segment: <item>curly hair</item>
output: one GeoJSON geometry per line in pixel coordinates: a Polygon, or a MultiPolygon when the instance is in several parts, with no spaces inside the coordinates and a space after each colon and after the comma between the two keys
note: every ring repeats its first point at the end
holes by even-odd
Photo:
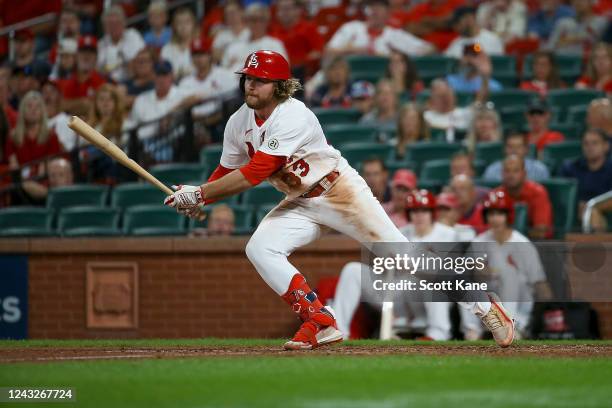
{"type": "Polygon", "coordinates": [[[298,79],[294,78],[289,78],[291,79],[276,82],[276,86],[274,92],[274,97],[282,102],[293,96],[295,93],[303,88],[298,79]]]}

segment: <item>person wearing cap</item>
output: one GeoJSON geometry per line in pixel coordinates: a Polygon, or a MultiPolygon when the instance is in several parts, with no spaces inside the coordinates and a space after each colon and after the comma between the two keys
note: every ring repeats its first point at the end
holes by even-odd
{"type": "Polygon", "coordinates": [[[529,127],[528,140],[529,144],[535,144],[538,154],[541,155],[544,147],[549,144],[556,143],[564,141],[564,135],[559,132],[555,131],[549,129],[549,124],[551,117],[550,109],[546,101],[538,97],[534,97],[529,104],[527,109],[526,116],[529,127]]]}
{"type": "Polygon", "coordinates": [[[251,33],[248,41],[242,42],[236,42],[230,45],[226,50],[221,61],[221,65],[227,69],[234,72],[240,70],[246,57],[253,52],[257,50],[268,50],[277,52],[289,61],[288,53],[282,41],[269,35],[268,30],[271,17],[269,7],[263,4],[255,3],[247,7],[244,14],[247,27],[251,33]]]}
{"type": "Polygon", "coordinates": [[[451,192],[441,192],[436,199],[436,219],[438,223],[448,226],[454,229],[456,234],[457,240],[461,242],[467,242],[473,240],[476,236],[476,232],[471,226],[457,223],[461,217],[459,210],[459,201],[456,195],[451,192]]]}
{"type": "MultiPolygon", "coordinates": [[[[504,149],[505,157],[516,155],[523,158],[528,179],[540,182],[550,178],[550,172],[546,165],[539,160],[528,157],[529,149],[529,144],[527,136],[524,132],[515,130],[508,133],[504,139],[504,149]]],[[[502,174],[503,160],[499,160],[488,165],[482,177],[485,180],[502,182],[502,174]]]]}
{"type": "Polygon", "coordinates": [[[59,41],[59,45],[57,51],[57,57],[49,78],[51,80],[62,80],[67,79],[76,71],[76,57],[78,49],[78,43],[76,39],[72,38],[64,38],[59,41]]]}
{"type": "Polygon", "coordinates": [[[445,56],[461,59],[464,54],[464,50],[466,46],[474,44],[479,44],[481,51],[489,55],[502,55],[504,52],[504,46],[500,37],[496,34],[486,29],[480,27],[476,20],[476,9],[473,7],[460,7],[455,10],[452,21],[452,25],[459,36],[452,41],[444,53],[445,56]]]}
{"type": "Polygon", "coordinates": [[[17,31],[15,34],[15,52],[13,66],[21,68],[25,67],[33,63],[35,59],[34,38],[34,34],[32,30],[28,28],[17,31]]]}
{"type": "Polygon", "coordinates": [[[384,78],[379,80],[376,86],[375,102],[375,106],[373,110],[361,118],[359,122],[365,124],[375,125],[386,129],[395,127],[398,120],[398,96],[393,87],[393,83],[388,79],[384,78]]]}
{"type": "Polygon", "coordinates": [[[140,33],[136,29],[126,27],[126,18],[123,9],[117,5],[110,8],[103,13],[102,20],[104,31],[104,35],[98,44],[97,66],[101,73],[110,76],[116,83],[125,80],[128,76],[127,65],[145,45],[144,41],[140,33]]]}
{"type": "Polygon", "coordinates": [[[196,18],[192,10],[186,7],[181,7],[174,12],[172,19],[172,39],[161,49],[160,58],[171,61],[174,71],[174,75],[177,80],[193,73],[194,69],[191,58],[191,45],[198,37],[196,23],[196,18]]]}
{"type": "Polygon", "coordinates": [[[480,93],[486,95],[490,92],[500,91],[503,87],[498,81],[491,77],[492,73],[492,64],[488,55],[482,50],[482,46],[478,43],[468,44],[464,47],[458,67],[458,72],[452,74],[448,74],[446,78],[448,83],[455,92],[459,92],[480,93]]]}
{"type": "Polygon", "coordinates": [[[388,25],[389,13],[388,1],[383,0],[367,0],[364,6],[365,21],[359,20],[350,21],[342,25],[336,32],[327,44],[324,53],[326,57],[367,54],[389,56],[392,47],[400,52],[412,56],[420,56],[432,53],[435,49],[431,44],[403,30],[397,29],[388,25]]]}
{"type": "Polygon", "coordinates": [[[360,112],[362,116],[370,112],[374,107],[374,96],[376,91],[374,85],[367,81],[356,81],[351,85],[350,92],[351,106],[356,109],[360,112]]]}
{"type": "Polygon", "coordinates": [[[93,36],[81,36],[78,41],[77,62],[76,70],[72,76],[65,80],[60,81],[60,86],[64,100],[62,109],[70,113],[83,115],[88,113],[91,105],[91,98],[97,89],[107,81],[96,69],[97,53],[97,39],[93,36]]]}
{"type": "Polygon", "coordinates": [[[408,224],[408,219],[406,215],[406,200],[409,193],[416,189],[417,185],[417,177],[411,170],[405,169],[398,169],[394,174],[391,183],[391,200],[388,202],[383,204],[383,208],[389,217],[398,228],[401,228],[408,224]]]}
{"type": "Polygon", "coordinates": [[[169,42],[172,36],[172,29],[167,25],[168,19],[167,4],[165,0],[153,0],[149,5],[147,12],[147,19],[150,29],[144,34],[143,39],[147,47],[151,47],[159,50],[169,42]]]}
{"type": "MultiPolygon", "coordinates": [[[[235,74],[221,67],[214,65],[211,50],[211,43],[198,38],[192,42],[191,49],[192,61],[196,72],[182,79],[179,84],[179,90],[185,95],[193,97],[191,102],[195,103],[212,98],[217,98],[195,107],[192,112],[196,117],[203,118],[210,117],[216,114],[221,114],[222,100],[238,92],[238,86],[236,80],[235,74]]],[[[220,116],[217,121],[221,119],[220,116]]]]}

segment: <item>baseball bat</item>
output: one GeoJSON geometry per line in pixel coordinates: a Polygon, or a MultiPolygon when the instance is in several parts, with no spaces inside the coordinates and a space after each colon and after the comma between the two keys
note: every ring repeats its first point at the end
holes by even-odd
{"type": "Polygon", "coordinates": [[[155,186],[168,195],[173,194],[173,190],[167,186],[143,168],[136,162],[128,157],[124,151],[88,124],[76,116],[72,116],[67,124],[71,129],[107,154],[121,164],[128,168],[147,181],[155,186]]]}

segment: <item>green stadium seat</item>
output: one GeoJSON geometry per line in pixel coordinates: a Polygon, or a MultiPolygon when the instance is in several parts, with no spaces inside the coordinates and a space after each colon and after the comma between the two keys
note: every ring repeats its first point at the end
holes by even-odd
{"type": "Polygon", "coordinates": [[[450,177],[450,159],[438,159],[436,160],[432,160],[425,162],[422,168],[419,176],[419,180],[426,182],[439,182],[446,185],[450,177]]]}
{"type": "Polygon", "coordinates": [[[58,230],[62,236],[71,237],[94,236],[114,236],[122,234],[118,228],[119,222],[119,211],[114,208],[89,206],[79,206],[77,207],[72,207],[61,210],[58,217],[58,230]]]}
{"type": "Polygon", "coordinates": [[[565,136],[566,140],[576,140],[581,138],[581,133],[582,125],[575,123],[550,123],[549,126],[550,129],[561,133],[565,136]]]}
{"type": "Polygon", "coordinates": [[[557,90],[552,90],[548,92],[547,99],[550,105],[554,107],[558,107],[560,110],[560,114],[555,120],[559,122],[565,122],[567,114],[570,108],[576,106],[587,106],[592,100],[603,96],[604,94],[601,92],[594,90],[562,89],[557,90]]]}
{"type": "Polygon", "coordinates": [[[419,172],[425,162],[437,159],[450,159],[452,155],[462,149],[462,145],[459,143],[433,142],[419,142],[411,145],[407,151],[407,160],[414,163],[417,169],[417,173],[419,172]]]}
{"type": "Polygon", "coordinates": [[[285,194],[275,189],[271,184],[264,182],[248,190],[243,193],[243,204],[251,206],[256,209],[264,205],[276,204],[282,200],[285,196],[285,194]]]}
{"type": "Polygon", "coordinates": [[[507,55],[491,55],[490,58],[493,70],[493,77],[496,77],[497,74],[501,74],[512,73],[516,74],[517,70],[516,63],[516,57],[507,55]]]}
{"type": "Polygon", "coordinates": [[[136,205],[151,205],[156,204],[163,205],[166,194],[150,184],[140,183],[123,183],[115,186],[111,193],[111,207],[123,209],[136,205]]]}
{"type": "MultiPolygon", "coordinates": [[[[251,232],[253,231],[253,220],[254,212],[252,207],[243,205],[227,205],[233,210],[235,218],[235,235],[239,235],[251,232]]],[[[208,215],[202,222],[195,219],[189,219],[189,231],[192,231],[197,228],[207,228],[209,216],[213,208],[220,204],[212,204],[212,205],[204,207],[208,215]]]]}
{"type": "MultiPolygon", "coordinates": [[[[559,69],[559,74],[563,81],[570,87],[582,73],[582,56],[564,55],[556,55],[555,58],[556,65],[559,69]]],[[[528,54],[523,63],[523,73],[522,77],[525,79],[531,79],[533,75],[533,56],[528,54]]]]}
{"type": "Polygon", "coordinates": [[[475,144],[475,159],[483,162],[487,165],[499,160],[503,159],[504,155],[504,147],[503,142],[481,142],[475,144]]]}
{"type": "Polygon", "coordinates": [[[568,109],[566,121],[569,124],[583,125],[586,124],[586,120],[588,107],[587,105],[581,105],[577,106],[572,106],[568,109]]]}
{"type": "Polygon", "coordinates": [[[186,217],[176,212],[175,208],[161,207],[157,205],[140,205],[128,208],[124,213],[123,222],[123,231],[125,235],[140,236],[164,236],[185,235],[185,223],[186,217]]]}
{"type": "Polygon", "coordinates": [[[557,174],[564,161],[580,157],[582,153],[581,141],[574,140],[570,141],[567,141],[556,143],[546,145],[543,150],[542,161],[547,165],[551,172],[551,174],[557,174]]]}
{"type": "Polygon", "coordinates": [[[481,160],[474,159],[472,163],[475,173],[476,177],[478,177],[482,176],[482,175],[486,169],[487,165],[487,163],[481,160]]]}
{"type": "MultiPolygon", "coordinates": [[[[493,74],[493,78],[501,84],[504,89],[515,88],[519,85],[519,78],[516,72],[510,72],[506,73],[493,74]]],[[[494,94],[500,91],[492,91],[491,94],[494,94]]]]}
{"type": "Polygon", "coordinates": [[[414,163],[404,160],[400,161],[396,160],[390,160],[385,162],[385,165],[388,171],[390,177],[392,177],[397,170],[402,169],[406,169],[410,170],[415,171],[415,167],[416,167],[414,163]]]}
{"type": "Polygon", "coordinates": [[[51,236],[56,234],[52,229],[53,211],[45,208],[31,207],[11,207],[9,208],[0,209],[0,237],[14,237],[37,236],[51,236]]]}
{"type": "Polygon", "coordinates": [[[524,235],[528,234],[528,215],[527,208],[526,204],[522,203],[515,203],[514,206],[515,213],[514,224],[514,228],[524,235]]]}
{"type": "Polygon", "coordinates": [[[154,166],[149,169],[150,173],[164,183],[168,185],[175,185],[184,184],[189,181],[194,180],[200,180],[200,184],[207,178],[206,167],[198,163],[168,163],[166,164],[159,164],[154,166]]]}
{"type": "Polygon", "coordinates": [[[317,117],[321,125],[321,126],[325,126],[335,124],[342,124],[353,123],[353,124],[358,122],[361,114],[358,110],[350,108],[314,108],[313,111],[317,117]]]}
{"type": "Polygon", "coordinates": [[[554,237],[558,239],[562,239],[566,233],[571,232],[576,217],[577,205],[576,206],[577,183],[575,179],[551,178],[540,183],[547,189],[553,210],[554,237]]]}
{"type": "Polygon", "coordinates": [[[426,55],[428,56],[413,57],[412,61],[420,77],[426,84],[428,86],[433,79],[439,78],[443,78],[447,75],[453,72],[454,67],[457,62],[455,59],[441,55],[426,55]]]}
{"type": "Polygon", "coordinates": [[[349,142],[376,142],[378,134],[378,126],[359,124],[338,124],[325,127],[324,132],[327,142],[334,146],[339,146],[342,144],[349,142]]]}
{"type": "Polygon", "coordinates": [[[376,143],[359,143],[356,142],[352,143],[346,143],[339,146],[342,155],[355,169],[365,160],[372,158],[380,158],[385,162],[393,157],[394,147],[388,144],[376,143]]]}
{"type": "Polygon", "coordinates": [[[505,130],[510,129],[523,129],[527,127],[527,122],[525,114],[526,106],[510,106],[498,110],[502,124],[505,130]]]}
{"type": "Polygon", "coordinates": [[[373,84],[377,84],[380,79],[384,78],[384,73],[380,74],[376,72],[357,70],[355,71],[351,71],[350,78],[351,81],[367,81],[373,84]]]}
{"type": "MultiPolygon", "coordinates": [[[[457,105],[461,106],[465,106],[469,105],[474,102],[475,97],[475,93],[465,92],[455,92],[456,100],[457,105]]],[[[423,106],[426,104],[431,94],[431,90],[422,90],[416,97],[416,101],[418,105],[423,106]]]]}
{"type": "Polygon", "coordinates": [[[444,185],[445,184],[439,181],[422,180],[418,180],[417,187],[419,189],[425,189],[431,192],[436,195],[440,193],[444,185]]]}
{"type": "MultiPolygon", "coordinates": [[[[354,77],[356,73],[368,73],[373,76],[380,78],[384,77],[389,63],[389,58],[387,57],[371,55],[348,55],[346,60],[350,68],[351,76],[354,77]]],[[[376,83],[377,81],[372,82],[376,83]]]]}
{"type": "Polygon", "coordinates": [[[493,103],[495,107],[495,109],[499,111],[505,108],[512,107],[521,107],[523,112],[529,102],[536,94],[532,92],[518,89],[506,89],[498,92],[491,93],[488,100],[493,103]]]}
{"type": "Polygon", "coordinates": [[[96,206],[102,206],[106,205],[108,192],[108,187],[102,185],[80,184],[70,186],[58,187],[50,189],[47,198],[47,208],[57,209],[75,206],[89,205],[96,206]]]}
{"type": "Polygon", "coordinates": [[[500,186],[501,183],[498,181],[494,181],[481,178],[475,178],[473,183],[477,186],[493,189],[500,186]]]}
{"type": "Polygon", "coordinates": [[[222,144],[213,144],[205,147],[201,149],[200,154],[200,163],[205,166],[208,170],[208,174],[212,173],[217,167],[219,165],[223,147],[222,148],[222,144]]]}

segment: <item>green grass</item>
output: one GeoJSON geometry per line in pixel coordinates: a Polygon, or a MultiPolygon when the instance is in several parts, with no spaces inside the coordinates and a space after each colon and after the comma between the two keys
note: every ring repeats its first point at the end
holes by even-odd
{"type": "MultiPolygon", "coordinates": [[[[318,355],[283,353],[278,356],[221,357],[148,360],[78,361],[37,364],[25,363],[0,365],[0,386],[63,386],[76,388],[78,403],[47,405],[54,407],[128,407],[132,408],[181,407],[304,407],[312,408],[407,407],[587,407],[608,407],[612,398],[612,358],[558,358],[469,356],[381,355],[366,356],[318,355]]],[[[135,340],[0,342],[0,354],[3,347],[22,346],[168,346],[218,346],[281,345],[278,340],[204,340],[135,340]]],[[[348,343],[355,345],[382,344],[373,340],[348,343]]],[[[43,407],[38,403],[18,406],[43,407]]],[[[546,342],[545,344],[569,344],[565,342],[546,342]]]]}

